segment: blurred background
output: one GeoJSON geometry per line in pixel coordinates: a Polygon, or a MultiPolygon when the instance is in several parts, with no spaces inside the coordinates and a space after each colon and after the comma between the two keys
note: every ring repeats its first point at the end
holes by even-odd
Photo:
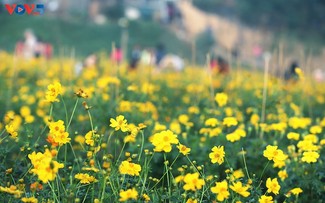
{"type": "Polygon", "coordinates": [[[33,32],[38,40],[52,45],[53,56],[60,56],[85,57],[94,53],[103,52],[110,54],[115,47],[120,47],[123,52],[123,59],[130,58],[133,49],[137,46],[143,49],[156,49],[158,45],[163,46],[165,51],[176,55],[182,58],[189,64],[205,64],[207,53],[217,56],[221,56],[231,63],[239,63],[255,67],[263,67],[263,55],[271,55],[275,67],[283,68],[288,66],[293,60],[298,60],[300,64],[309,65],[310,67],[324,70],[325,46],[325,0],[290,0],[286,1],[280,0],[265,1],[255,0],[117,0],[1,0],[0,7],[0,50],[13,53],[17,48],[17,43],[24,40],[24,34],[27,29],[33,32]],[[45,11],[43,15],[34,16],[26,13],[22,15],[8,14],[5,4],[45,4],[45,11]]]}

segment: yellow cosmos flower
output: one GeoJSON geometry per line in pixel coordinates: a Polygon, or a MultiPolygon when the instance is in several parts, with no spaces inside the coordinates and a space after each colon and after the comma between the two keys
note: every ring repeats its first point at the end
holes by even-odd
{"type": "Polygon", "coordinates": [[[195,199],[190,198],[190,199],[187,200],[186,203],[197,203],[199,202],[195,199]]]}
{"type": "Polygon", "coordinates": [[[219,121],[215,118],[210,118],[206,120],[205,123],[206,126],[214,127],[218,125],[219,123],[219,121]]]}
{"type": "Polygon", "coordinates": [[[234,183],[230,186],[230,190],[231,189],[240,195],[244,197],[248,197],[250,194],[251,193],[247,191],[249,188],[249,186],[243,186],[241,182],[240,181],[235,183],[234,183]]]}
{"type": "Polygon", "coordinates": [[[274,201],[273,202],[273,197],[271,196],[262,195],[259,199],[259,203],[273,203],[274,201]]]}
{"type": "Polygon", "coordinates": [[[151,143],[155,146],[154,151],[158,152],[162,152],[162,151],[166,152],[170,152],[172,149],[172,144],[178,144],[179,142],[177,138],[177,135],[172,132],[173,131],[168,130],[158,133],[154,134],[151,139],[151,143]]]}
{"type": "Polygon", "coordinates": [[[90,146],[94,146],[95,140],[95,136],[94,138],[95,132],[96,131],[88,131],[90,132],[86,133],[85,138],[85,143],[90,146]]]}
{"type": "Polygon", "coordinates": [[[133,189],[123,190],[121,190],[119,194],[120,196],[120,197],[119,201],[123,202],[129,200],[134,199],[132,200],[137,200],[138,198],[138,193],[135,188],[131,188],[133,189]]]}
{"type": "Polygon", "coordinates": [[[320,156],[318,152],[312,151],[306,151],[308,152],[304,152],[303,155],[302,159],[300,159],[304,162],[310,163],[314,163],[318,161],[317,160],[320,156]]]}
{"type": "Polygon", "coordinates": [[[11,185],[10,187],[4,187],[0,186],[0,192],[3,192],[14,195],[14,197],[19,198],[24,192],[19,190],[15,185],[11,185]]]}
{"type": "Polygon", "coordinates": [[[150,195],[144,194],[143,193],[142,198],[145,202],[149,202],[151,200],[149,196],[150,195]]]}
{"type": "Polygon", "coordinates": [[[176,147],[180,150],[178,151],[183,154],[184,155],[190,154],[188,153],[192,150],[184,145],[180,144],[176,147]]]}
{"type": "Polygon", "coordinates": [[[55,179],[59,169],[64,167],[64,164],[61,164],[56,161],[52,159],[52,154],[47,148],[44,153],[38,152],[39,153],[34,152],[28,155],[29,160],[30,159],[33,166],[33,169],[31,169],[31,172],[38,176],[39,179],[44,183],[46,183],[55,179]]]}
{"type": "Polygon", "coordinates": [[[110,126],[116,129],[114,130],[117,131],[121,129],[122,132],[127,132],[129,130],[128,127],[127,121],[124,117],[123,115],[120,115],[116,117],[116,119],[111,118],[110,121],[110,126]]]}
{"type": "Polygon", "coordinates": [[[55,82],[55,83],[48,85],[47,89],[48,89],[46,93],[46,101],[51,102],[58,102],[59,100],[57,99],[58,95],[62,93],[62,88],[60,83],[59,82],[55,82]]]}
{"type": "Polygon", "coordinates": [[[300,188],[294,188],[289,191],[289,192],[295,195],[298,195],[304,191],[300,188]]]}
{"type": "Polygon", "coordinates": [[[223,125],[228,126],[226,127],[237,126],[238,122],[236,118],[234,117],[227,117],[223,119],[223,125]]]}
{"type": "Polygon", "coordinates": [[[293,140],[299,140],[300,135],[298,133],[290,132],[287,134],[287,138],[293,140]]]}
{"type": "Polygon", "coordinates": [[[28,197],[30,198],[24,197],[20,199],[22,200],[21,201],[25,203],[38,203],[38,199],[34,197],[28,197]]]}
{"type": "Polygon", "coordinates": [[[75,175],[75,178],[81,181],[79,182],[82,184],[89,184],[93,182],[97,181],[95,177],[85,173],[79,173],[75,175]]]}
{"type": "Polygon", "coordinates": [[[200,190],[205,183],[204,180],[199,178],[199,173],[195,172],[197,173],[190,174],[192,173],[189,173],[185,175],[183,180],[185,184],[183,187],[184,190],[191,190],[193,191],[200,190]]]}
{"type": "Polygon", "coordinates": [[[268,178],[266,182],[266,186],[268,190],[267,191],[268,193],[272,193],[271,192],[275,194],[275,195],[279,194],[279,191],[281,187],[280,186],[278,182],[277,178],[271,179],[272,178],[268,178]]]}
{"type": "Polygon", "coordinates": [[[17,133],[16,129],[14,129],[14,126],[10,124],[11,125],[6,125],[5,128],[7,132],[12,138],[16,139],[18,135],[18,131],[17,133]]]}
{"type": "Polygon", "coordinates": [[[212,163],[218,163],[220,165],[224,162],[224,158],[225,154],[224,147],[222,146],[217,146],[219,147],[214,146],[212,149],[212,151],[209,155],[209,159],[210,158],[212,163]]]}
{"type": "Polygon", "coordinates": [[[216,101],[219,107],[222,107],[226,105],[228,100],[228,98],[227,94],[223,93],[217,93],[215,97],[215,101],[216,101]]]}
{"type": "Polygon", "coordinates": [[[211,192],[215,193],[216,195],[217,193],[217,200],[219,201],[223,201],[228,198],[230,194],[228,190],[228,184],[226,180],[225,180],[221,182],[216,182],[216,186],[212,187],[211,188],[211,192]]]}
{"type": "Polygon", "coordinates": [[[65,132],[65,128],[64,123],[62,120],[60,120],[56,122],[50,122],[49,125],[50,133],[49,135],[51,139],[50,138],[50,142],[53,142],[58,145],[62,146],[62,145],[67,143],[70,142],[71,138],[69,138],[69,133],[67,132],[65,132]]]}
{"type": "Polygon", "coordinates": [[[288,175],[286,171],[287,170],[282,170],[278,172],[279,179],[280,178],[283,182],[288,176],[288,175]]]}
{"type": "Polygon", "coordinates": [[[119,172],[124,175],[124,174],[134,176],[139,176],[139,172],[141,171],[141,166],[138,164],[132,163],[128,161],[122,161],[122,162],[119,167],[119,172]]]}

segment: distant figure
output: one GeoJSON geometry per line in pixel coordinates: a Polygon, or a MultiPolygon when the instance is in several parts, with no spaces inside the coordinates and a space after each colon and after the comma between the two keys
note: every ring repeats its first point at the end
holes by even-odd
{"type": "Polygon", "coordinates": [[[150,49],[144,49],[143,51],[142,49],[141,56],[141,63],[145,65],[153,65],[155,61],[154,61],[155,59],[153,51],[150,49]]]}
{"type": "Polygon", "coordinates": [[[295,69],[299,67],[298,63],[295,61],[293,61],[290,66],[286,71],[284,75],[284,78],[286,81],[291,80],[297,80],[298,78],[298,76],[295,70],[295,69]]]}
{"type": "Polygon", "coordinates": [[[319,68],[315,69],[313,72],[313,76],[315,80],[315,81],[321,83],[319,82],[324,82],[325,80],[325,72],[324,72],[319,68]]]}
{"type": "Polygon", "coordinates": [[[155,61],[157,67],[159,67],[159,65],[161,61],[164,57],[166,54],[165,48],[163,44],[158,44],[156,48],[155,61]]]}
{"type": "Polygon", "coordinates": [[[159,64],[159,69],[163,71],[166,70],[171,70],[178,71],[178,72],[183,70],[184,68],[184,62],[182,58],[177,55],[172,54],[168,54],[163,58],[159,64]]]}
{"type": "Polygon", "coordinates": [[[217,72],[222,74],[226,74],[229,73],[229,65],[227,61],[223,58],[220,56],[216,57],[218,58],[214,57],[210,60],[210,65],[211,69],[217,72]]]}
{"type": "Polygon", "coordinates": [[[120,64],[121,63],[123,58],[123,54],[122,50],[120,46],[116,46],[116,47],[112,52],[110,57],[113,62],[117,64],[120,64]]]}
{"type": "Polygon", "coordinates": [[[176,8],[176,7],[174,3],[170,1],[168,1],[166,2],[167,6],[168,19],[168,23],[172,23],[175,17],[176,17],[176,11],[177,13],[176,8]]]}
{"type": "Polygon", "coordinates": [[[136,69],[140,59],[141,55],[141,50],[139,46],[137,44],[133,49],[131,55],[131,57],[129,63],[129,69],[132,70],[136,69]]]}
{"type": "Polygon", "coordinates": [[[34,34],[31,29],[27,29],[24,33],[24,42],[20,41],[16,43],[15,51],[18,56],[22,56],[27,59],[36,58],[38,58],[42,56],[48,59],[52,57],[53,53],[53,46],[50,44],[42,41],[34,35],[34,34]]]}

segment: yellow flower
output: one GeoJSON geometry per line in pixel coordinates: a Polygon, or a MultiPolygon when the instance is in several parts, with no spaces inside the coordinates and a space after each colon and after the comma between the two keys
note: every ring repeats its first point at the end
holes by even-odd
{"type": "Polygon", "coordinates": [[[212,151],[209,155],[209,159],[210,158],[212,163],[218,163],[220,166],[224,161],[224,155],[225,157],[224,147],[222,146],[217,146],[219,147],[214,146],[212,149],[212,151]]]}
{"type": "Polygon", "coordinates": [[[304,78],[304,74],[302,70],[300,69],[302,68],[296,67],[295,70],[296,75],[297,74],[299,79],[303,80],[304,78]]]}
{"type": "Polygon", "coordinates": [[[230,180],[233,181],[238,179],[244,177],[244,173],[243,173],[242,169],[238,169],[238,170],[233,171],[232,176],[231,174],[230,180]]]}
{"type": "Polygon", "coordinates": [[[231,133],[226,135],[226,139],[231,142],[234,142],[240,140],[240,136],[237,134],[235,133],[231,133]]]}
{"type": "Polygon", "coordinates": [[[218,104],[218,106],[222,107],[226,105],[228,100],[228,98],[227,94],[223,93],[217,93],[215,97],[215,100],[218,104]]]}
{"type": "Polygon", "coordinates": [[[210,118],[206,120],[205,123],[206,126],[214,127],[218,125],[219,123],[219,121],[215,118],[210,118]]]}
{"type": "Polygon", "coordinates": [[[280,161],[284,161],[287,157],[288,156],[284,154],[282,150],[278,149],[277,150],[278,146],[274,146],[268,145],[264,151],[263,152],[263,156],[267,158],[269,160],[273,160],[275,162],[280,161]]]}
{"type": "Polygon", "coordinates": [[[124,117],[123,115],[120,115],[116,117],[116,119],[111,118],[110,121],[111,124],[109,125],[114,128],[115,128],[115,131],[118,131],[120,128],[122,132],[127,132],[129,130],[128,127],[127,121],[124,117]]]}
{"type": "Polygon", "coordinates": [[[80,89],[76,92],[75,91],[75,95],[80,98],[88,98],[88,95],[84,90],[80,89]]]}
{"type": "Polygon", "coordinates": [[[60,83],[58,82],[56,82],[53,84],[48,85],[47,89],[48,89],[46,93],[46,101],[51,102],[58,102],[57,96],[62,93],[62,88],[60,83]]]}
{"type": "Polygon", "coordinates": [[[14,195],[16,198],[19,198],[23,192],[24,191],[20,191],[15,185],[11,185],[10,187],[4,187],[0,186],[0,192],[3,192],[14,195]]]}
{"type": "Polygon", "coordinates": [[[25,203],[38,203],[38,199],[34,197],[28,197],[30,198],[24,197],[20,199],[22,200],[21,201],[25,203]]]}
{"type": "Polygon", "coordinates": [[[155,146],[154,151],[158,152],[162,152],[162,151],[166,152],[170,152],[172,149],[172,144],[178,144],[178,142],[177,135],[172,132],[173,131],[168,130],[158,133],[154,134],[151,139],[151,143],[155,146]]]}
{"type": "Polygon", "coordinates": [[[12,138],[16,139],[18,135],[17,131],[15,130],[13,125],[9,124],[11,125],[6,125],[5,128],[7,132],[12,138]]]}
{"type": "Polygon", "coordinates": [[[259,200],[259,203],[273,203],[274,201],[273,202],[273,197],[271,196],[262,195],[259,200]]]}
{"type": "Polygon", "coordinates": [[[225,180],[221,182],[216,182],[216,186],[212,187],[211,188],[211,192],[215,193],[216,195],[217,193],[217,200],[219,201],[223,201],[228,198],[230,194],[228,190],[228,184],[226,180],[225,180]]]}
{"type": "Polygon", "coordinates": [[[308,151],[306,152],[305,153],[304,151],[303,156],[301,160],[304,162],[310,163],[314,163],[318,161],[317,160],[319,157],[320,156],[318,152],[312,151],[308,151]]]}
{"type": "Polygon", "coordinates": [[[75,178],[81,181],[79,182],[82,184],[89,184],[98,180],[95,179],[95,177],[85,173],[79,173],[75,175],[75,178]]]}
{"type": "Polygon", "coordinates": [[[223,119],[223,125],[228,126],[226,127],[236,126],[238,123],[237,119],[233,117],[227,117],[223,119]]]}
{"type": "Polygon", "coordinates": [[[288,177],[288,175],[286,171],[287,170],[282,170],[278,172],[278,175],[282,181],[288,177]]]}
{"type": "Polygon", "coordinates": [[[304,191],[300,188],[294,188],[290,190],[291,193],[295,195],[298,195],[304,191]]]}
{"type": "Polygon", "coordinates": [[[52,139],[54,143],[59,145],[62,146],[62,145],[67,143],[70,142],[71,138],[69,138],[69,133],[67,132],[65,132],[65,128],[64,123],[62,120],[60,120],[56,122],[50,122],[49,125],[50,133],[49,135],[51,139],[52,139]]]}
{"type": "Polygon", "coordinates": [[[181,132],[181,126],[179,122],[175,121],[173,121],[170,125],[170,130],[177,134],[180,134],[181,132]]]}
{"type": "Polygon", "coordinates": [[[309,124],[310,126],[311,120],[310,118],[305,118],[291,117],[293,118],[289,118],[288,125],[289,123],[289,126],[295,129],[301,128],[302,129],[306,128],[309,124]]]}
{"type": "Polygon", "coordinates": [[[25,118],[26,117],[31,115],[31,111],[29,107],[27,106],[23,106],[20,108],[20,112],[21,116],[25,118]]]}
{"type": "Polygon", "coordinates": [[[149,202],[151,200],[149,196],[147,194],[143,194],[142,197],[142,198],[145,202],[149,202]]]}
{"type": "Polygon", "coordinates": [[[322,133],[322,127],[317,125],[313,126],[310,128],[310,133],[314,134],[318,134],[322,133]]]}
{"type": "Polygon", "coordinates": [[[192,150],[184,145],[180,144],[176,147],[180,150],[178,151],[183,154],[184,155],[190,154],[188,153],[192,150]]]}
{"type": "Polygon", "coordinates": [[[90,146],[94,146],[95,140],[94,142],[94,137],[95,131],[89,131],[85,136],[85,140],[86,144],[90,146]]]}
{"type": "Polygon", "coordinates": [[[129,189],[125,191],[123,190],[119,191],[121,192],[119,193],[120,197],[119,201],[123,202],[131,199],[136,200],[138,199],[138,193],[135,188],[131,188],[133,189],[129,189]]]}
{"type": "Polygon", "coordinates": [[[272,178],[268,178],[266,182],[266,187],[268,188],[267,192],[270,193],[272,192],[273,193],[276,195],[279,194],[279,191],[281,187],[280,186],[278,182],[277,178],[271,179],[272,178]]]}
{"type": "Polygon", "coordinates": [[[119,167],[119,172],[124,175],[125,174],[133,176],[139,176],[139,172],[141,171],[141,166],[138,164],[132,163],[128,161],[122,161],[122,162],[119,167]]]}
{"type": "Polygon", "coordinates": [[[199,173],[195,172],[197,173],[190,174],[192,173],[189,173],[184,176],[184,180],[183,180],[185,184],[183,187],[184,190],[191,190],[193,191],[200,190],[205,183],[203,179],[199,179],[199,173]]]}
{"type": "MultiPolygon", "coordinates": [[[[218,136],[221,134],[222,130],[220,127],[217,127],[212,129],[208,128],[207,131],[209,133],[209,137],[213,137],[218,136]]],[[[204,131],[205,130],[203,127],[200,131],[201,134],[201,130],[204,131]]]]}
{"type": "Polygon", "coordinates": [[[314,145],[312,140],[302,140],[304,141],[299,141],[297,144],[297,146],[300,150],[305,151],[313,151],[318,150],[319,147],[315,145],[314,145]]]}
{"type": "Polygon", "coordinates": [[[47,148],[44,153],[39,153],[41,152],[36,153],[34,152],[28,155],[28,157],[31,161],[34,168],[30,170],[32,171],[31,172],[38,176],[38,177],[42,182],[46,183],[55,179],[59,169],[64,167],[64,164],[61,164],[54,160],[52,160],[52,154],[47,148]]]}
{"type": "Polygon", "coordinates": [[[190,198],[185,202],[188,203],[196,203],[199,202],[195,199],[190,198]]]}
{"type": "Polygon", "coordinates": [[[250,194],[251,193],[247,191],[249,188],[249,186],[243,186],[241,182],[239,181],[240,182],[232,183],[234,184],[230,186],[230,190],[231,189],[237,193],[244,197],[248,197],[250,194]]]}
{"type": "Polygon", "coordinates": [[[298,133],[290,132],[287,134],[287,138],[290,139],[295,140],[299,140],[299,136],[300,136],[298,133]]]}

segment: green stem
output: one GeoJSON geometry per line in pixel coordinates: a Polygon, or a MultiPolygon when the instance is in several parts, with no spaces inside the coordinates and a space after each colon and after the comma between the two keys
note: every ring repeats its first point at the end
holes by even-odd
{"type": "Polygon", "coordinates": [[[106,177],[104,177],[104,183],[102,191],[101,198],[100,202],[102,203],[104,199],[105,192],[106,186],[106,177]]]}
{"type": "Polygon", "coordinates": [[[117,160],[116,163],[118,163],[122,153],[125,147],[126,144],[125,141],[120,152],[117,160]]]}
{"type": "Polygon", "coordinates": [[[59,201],[54,189],[51,185],[49,181],[48,184],[51,189],[53,196],[53,200],[57,201],[55,202],[61,202],[59,201]]]}
{"type": "Polygon", "coordinates": [[[249,175],[247,166],[246,161],[244,154],[244,151],[242,147],[242,153],[244,164],[245,170],[248,178],[250,179],[250,176],[249,175]]]}
{"type": "Polygon", "coordinates": [[[261,181],[265,171],[270,162],[270,160],[269,160],[263,170],[259,179],[259,183],[260,182],[257,188],[259,188],[262,182],[263,181],[261,181]]]}
{"type": "Polygon", "coordinates": [[[167,179],[167,183],[168,189],[169,199],[171,196],[171,188],[169,176],[169,170],[167,161],[165,152],[164,154],[164,162],[166,173],[167,179]]]}
{"type": "Polygon", "coordinates": [[[70,119],[67,125],[67,130],[66,130],[67,132],[69,128],[71,123],[76,109],[79,99],[78,97],[77,99],[73,109],[70,119]]]}
{"type": "Polygon", "coordinates": [[[142,155],[144,143],[144,134],[142,130],[141,132],[141,146],[139,155],[138,160],[139,162],[140,160],[142,155]]]}
{"type": "Polygon", "coordinates": [[[64,107],[66,119],[66,124],[68,121],[68,114],[66,105],[62,96],[63,95],[60,95],[61,99],[62,102],[64,107]]]}

